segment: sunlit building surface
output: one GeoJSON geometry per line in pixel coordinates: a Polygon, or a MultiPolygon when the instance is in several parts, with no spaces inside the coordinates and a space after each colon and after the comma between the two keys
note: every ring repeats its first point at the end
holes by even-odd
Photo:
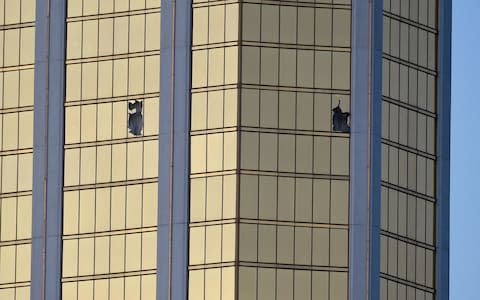
{"type": "Polygon", "coordinates": [[[0,104],[1,125],[0,134],[1,178],[0,195],[0,299],[28,299],[30,295],[30,273],[32,225],[32,191],[33,125],[35,38],[35,0],[28,1],[2,1],[0,8],[0,96],[2,100],[0,104]]]}
{"type": "Polygon", "coordinates": [[[349,1],[338,1],[334,4],[260,3],[203,3],[196,1],[193,6],[191,128],[191,142],[189,299],[347,299],[348,263],[349,133],[332,132],[332,110],[338,103],[349,112],[350,104],[350,32],[351,6],[349,1]],[[241,9],[241,22],[236,20],[241,9]]]}
{"type": "Polygon", "coordinates": [[[65,135],[63,204],[62,299],[155,299],[157,203],[159,100],[160,44],[160,1],[84,1],[68,1],[66,25],[66,49],[65,135]],[[143,106],[143,134],[133,135],[129,130],[128,122],[131,105],[136,99],[141,99],[143,106]]]}
{"type": "Polygon", "coordinates": [[[448,300],[450,77],[451,0],[51,0],[0,0],[0,299],[131,300],[448,300]]]}

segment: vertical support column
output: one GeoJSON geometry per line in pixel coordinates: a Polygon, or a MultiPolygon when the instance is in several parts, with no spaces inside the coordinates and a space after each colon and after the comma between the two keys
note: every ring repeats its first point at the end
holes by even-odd
{"type": "Polygon", "coordinates": [[[181,300],[187,298],[188,252],[189,164],[189,150],[191,63],[191,0],[162,0],[161,65],[160,104],[159,168],[159,188],[157,258],[157,300],[181,300]]]}
{"type": "Polygon", "coordinates": [[[382,1],[352,0],[352,77],[351,126],[351,159],[350,214],[349,263],[349,299],[361,300],[374,299],[379,299],[380,241],[380,188],[381,166],[381,70],[382,48],[382,1]]]}
{"type": "Polygon", "coordinates": [[[438,19],[439,36],[438,41],[438,63],[437,98],[438,104],[437,147],[437,180],[436,190],[437,194],[436,211],[436,245],[437,249],[436,264],[436,280],[435,284],[437,300],[445,300],[449,299],[449,240],[450,188],[450,126],[451,104],[451,37],[452,15],[452,0],[439,0],[438,19]]]}
{"type": "Polygon", "coordinates": [[[50,299],[61,299],[62,225],[63,150],[64,130],[64,122],[65,50],[65,23],[66,1],[58,0],[44,0],[36,2],[35,80],[34,97],[34,152],[33,175],[32,245],[31,300],[50,299]]]}

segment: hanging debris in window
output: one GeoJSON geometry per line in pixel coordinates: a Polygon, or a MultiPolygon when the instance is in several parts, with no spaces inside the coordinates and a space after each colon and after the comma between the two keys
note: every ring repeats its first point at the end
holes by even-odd
{"type": "Polygon", "coordinates": [[[133,135],[137,136],[141,136],[143,127],[143,118],[142,111],[143,103],[140,101],[136,100],[132,103],[128,101],[128,107],[129,111],[135,111],[132,113],[128,113],[129,117],[128,118],[128,124],[129,132],[133,135]]]}
{"type": "Polygon", "coordinates": [[[340,98],[338,105],[332,110],[333,112],[333,131],[338,132],[350,132],[350,127],[348,123],[348,121],[350,114],[349,112],[343,112],[340,106],[341,99],[340,98]]]}

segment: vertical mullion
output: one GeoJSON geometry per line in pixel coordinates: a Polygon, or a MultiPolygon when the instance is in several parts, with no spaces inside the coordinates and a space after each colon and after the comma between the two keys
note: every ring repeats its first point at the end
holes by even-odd
{"type": "Polygon", "coordinates": [[[240,254],[239,250],[240,246],[240,192],[242,180],[241,179],[241,156],[242,134],[243,133],[241,121],[242,111],[243,77],[242,79],[243,69],[242,61],[243,63],[243,1],[238,1],[238,30],[237,37],[238,41],[237,84],[237,123],[236,127],[237,133],[237,146],[236,150],[237,152],[236,159],[237,157],[236,166],[236,190],[235,203],[236,207],[235,224],[235,277],[234,295],[237,300],[240,294],[240,290],[239,286],[240,282],[240,254]]]}

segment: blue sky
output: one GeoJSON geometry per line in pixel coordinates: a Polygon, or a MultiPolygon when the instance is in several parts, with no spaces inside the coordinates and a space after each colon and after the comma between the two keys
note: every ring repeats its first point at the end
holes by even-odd
{"type": "Polygon", "coordinates": [[[480,135],[478,131],[480,118],[480,0],[453,0],[452,84],[452,117],[451,162],[451,218],[450,293],[452,300],[471,300],[480,299],[480,194],[478,190],[480,186],[480,135]]]}

